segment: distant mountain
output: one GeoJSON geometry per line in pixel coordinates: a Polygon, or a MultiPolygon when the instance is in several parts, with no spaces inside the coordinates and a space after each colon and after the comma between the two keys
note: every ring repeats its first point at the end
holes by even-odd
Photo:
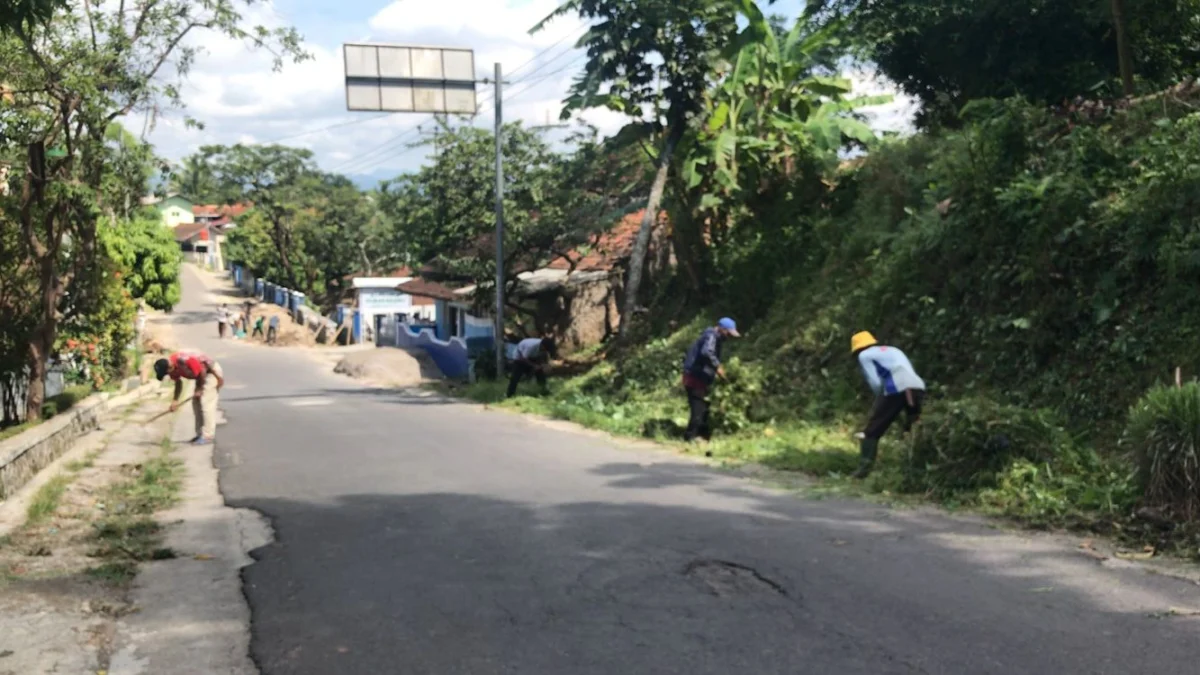
{"type": "Polygon", "coordinates": [[[380,169],[372,172],[357,174],[347,174],[347,177],[353,181],[360,189],[365,190],[373,189],[377,187],[381,181],[393,179],[400,173],[393,169],[380,169]]]}

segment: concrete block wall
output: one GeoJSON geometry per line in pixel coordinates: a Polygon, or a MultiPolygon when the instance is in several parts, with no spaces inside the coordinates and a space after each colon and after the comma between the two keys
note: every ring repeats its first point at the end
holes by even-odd
{"type": "Polygon", "coordinates": [[[13,437],[0,442],[0,500],[8,499],[39,472],[67,451],[78,438],[98,428],[101,417],[112,409],[131,402],[158,389],[161,385],[157,382],[151,382],[121,394],[102,393],[94,395],[80,402],[70,409],[36,426],[13,437]]]}

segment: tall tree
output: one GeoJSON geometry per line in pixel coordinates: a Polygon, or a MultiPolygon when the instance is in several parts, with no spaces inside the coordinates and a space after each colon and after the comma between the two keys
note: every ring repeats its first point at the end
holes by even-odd
{"type": "Polygon", "coordinates": [[[68,3],[67,0],[5,0],[4,6],[0,6],[0,32],[12,31],[32,26],[49,20],[56,10],[66,7],[68,3]]]}
{"type": "Polygon", "coordinates": [[[755,2],[744,0],[738,5],[746,23],[721,70],[720,81],[711,89],[698,123],[682,144],[682,160],[674,196],[683,203],[673,212],[676,256],[694,288],[702,290],[710,263],[708,244],[722,246],[732,225],[749,202],[762,201],[774,186],[786,186],[803,168],[830,169],[849,143],[864,147],[876,138],[869,126],[855,116],[855,109],[891,101],[889,96],[853,97],[851,81],[837,73],[843,52],[836,27],[822,27],[802,16],[789,29],[784,22],[767,18],[755,2]]]}
{"type": "Polygon", "coordinates": [[[269,48],[277,55],[277,66],[286,58],[302,58],[297,34],[289,29],[272,30],[245,24],[241,12],[258,0],[168,0],[100,3],[78,0],[52,10],[45,23],[16,22],[0,39],[0,62],[5,64],[13,101],[0,121],[5,154],[17,146],[25,150],[17,220],[30,268],[36,270],[38,289],[34,299],[36,322],[28,341],[27,361],[30,381],[26,405],[31,418],[40,415],[47,361],[54,351],[60,324],[73,307],[83,307],[101,272],[96,224],[105,212],[118,208],[103,184],[113,162],[120,159],[107,135],[111,124],[125,115],[183,105],[179,86],[200,50],[187,40],[203,32],[227,35],[269,48]]]}
{"type": "Polygon", "coordinates": [[[562,113],[564,120],[579,110],[602,106],[636,119],[634,129],[652,132],[657,142],[652,152],[657,168],[641,226],[631,255],[619,334],[627,336],[639,299],[644,269],[653,231],[660,222],[659,213],[676,146],[684,135],[690,119],[702,108],[703,97],[709,86],[715,60],[737,34],[735,5],[727,0],[569,0],[531,30],[539,31],[552,19],[574,11],[592,23],[579,44],[587,49],[587,64],[571,88],[562,113]]]}
{"type": "Polygon", "coordinates": [[[228,196],[239,195],[253,205],[271,225],[271,236],[286,283],[295,289],[306,288],[301,282],[303,277],[297,256],[303,255],[295,240],[297,219],[304,206],[304,188],[313,180],[319,178],[319,172],[311,151],[278,145],[252,146],[239,144],[234,146],[206,146],[200,150],[204,160],[211,169],[222,192],[228,196]]]}
{"type": "Polygon", "coordinates": [[[206,204],[221,203],[238,196],[226,194],[218,183],[216,176],[206,157],[202,154],[195,154],[185,158],[179,168],[172,168],[168,180],[168,191],[182,195],[193,202],[206,204]]]}
{"type": "Polygon", "coordinates": [[[1200,63],[1200,0],[1140,0],[1135,15],[1120,12],[1121,5],[1091,0],[893,0],[886,2],[864,2],[860,0],[814,0],[808,8],[815,16],[834,21],[849,20],[847,35],[857,39],[861,55],[923,104],[918,122],[926,126],[955,120],[960,107],[972,99],[1020,96],[1039,103],[1054,103],[1093,92],[1110,83],[1132,85],[1133,75],[1152,86],[1166,86],[1193,74],[1200,63]],[[1120,36],[1126,44],[1124,77],[1118,50],[1120,36]]]}
{"type": "Polygon", "coordinates": [[[1119,67],[1119,73],[1122,81],[1123,93],[1126,97],[1134,95],[1134,82],[1133,63],[1126,28],[1126,24],[1124,15],[1123,0],[1111,0],[1111,8],[1119,67]]]}

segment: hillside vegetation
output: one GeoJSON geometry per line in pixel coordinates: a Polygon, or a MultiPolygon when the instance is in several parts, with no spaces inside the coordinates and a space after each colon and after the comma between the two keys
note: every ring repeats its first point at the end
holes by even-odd
{"type": "MultiPolygon", "coordinates": [[[[866,329],[906,351],[930,386],[930,400],[920,429],[902,442],[895,431],[884,441],[885,468],[866,483],[868,490],[917,493],[984,506],[1037,523],[1075,522],[1131,528],[1130,516],[1140,503],[1171,513],[1173,498],[1144,501],[1133,453],[1146,440],[1124,438],[1127,413],[1151,386],[1172,380],[1175,368],[1195,374],[1200,313],[1197,205],[1200,201],[1200,120],[1191,91],[1176,90],[1121,110],[1101,106],[1058,112],[1012,101],[975,101],[964,110],[958,130],[930,132],[884,143],[818,191],[802,176],[766,208],[742,213],[756,228],[716,265],[715,302],[696,315],[670,290],[660,297],[636,347],[611,355],[587,375],[563,382],[547,400],[520,399],[516,405],[623,433],[670,437],[687,416],[678,383],[681,355],[702,327],[722,313],[736,316],[747,335],[727,348],[730,382],[717,387],[714,414],[723,437],[711,446],[714,456],[747,459],[836,478],[852,470],[857,450],[850,435],[859,428],[871,403],[848,346],[851,334],[866,329]]],[[[1183,405],[1181,425],[1200,429],[1200,415],[1183,405]]],[[[1147,524],[1135,533],[1156,540],[1164,533],[1147,524]]],[[[1197,396],[1196,388],[1170,389],[1165,396],[1197,396]]]]}

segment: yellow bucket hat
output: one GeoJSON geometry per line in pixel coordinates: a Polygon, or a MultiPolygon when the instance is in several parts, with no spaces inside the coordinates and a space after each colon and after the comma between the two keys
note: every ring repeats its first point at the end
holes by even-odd
{"type": "Polygon", "coordinates": [[[877,344],[877,340],[870,332],[862,331],[853,335],[851,341],[851,352],[854,353],[877,344]]]}

